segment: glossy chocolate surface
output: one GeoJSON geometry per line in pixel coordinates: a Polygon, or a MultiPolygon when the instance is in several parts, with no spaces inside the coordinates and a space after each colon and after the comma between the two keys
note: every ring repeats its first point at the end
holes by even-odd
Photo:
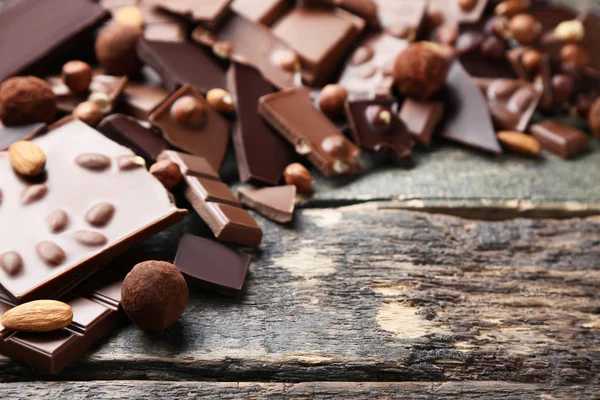
{"type": "Polygon", "coordinates": [[[417,142],[425,146],[430,146],[435,131],[443,117],[445,108],[444,103],[432,101],[420,101],[406,98],[403,103],[399,112],[399,116],[409,132],[417,142]]]}
{"type": "Polygon", "coordinates": [[[543,148],[557,155],[562,158],[570,158],[581,154],[585,152],[589,149],[590,138],[586,134],[579,130],[570,126],[557,121],[549,120],[530,126],[530,133],[539,141],[543,148]]]}
{"type": "Polygon", "coordinates": [[[4,151],[13,143],[20,140],[29,140],[46,131],[46,124],[42,123],[37,123],[14,126],[4,126],[0,120],[0,151],[4,151]]]}
{"type": "Polygon", "coordinates": [[[294,6],[294,0],[234,0],[231,6],[232,10],[233,10],[250,21],[257,23],[260,23],[266,26],[270,26],[294,6]]]}
{"type": "Polygon", "coordinates": [[[53,76],[46,79],[48,83],[52,86],[52,90],[57,98],[57,108],[62,112],[70,113],[81,103],[86,101],[91,93],[102,93],[107,95],[109,100],[113,107],[119,99],[128,82],[128,77],[118,77],[100,74],[95,74],[90,85],[89,90],[84,93],[74,93],[64,84],[63,79],[59,76],[53,76]]]}
{"type": "Polygon", "coordinates": [[[239,199],[242,204],[254,210],[260,214],[272,220],[282,223],[286,223],[292,220],[295,206],[296,186],[292,185],[279,186],[262,188],[240,188],[238,192],[239,199]]]}

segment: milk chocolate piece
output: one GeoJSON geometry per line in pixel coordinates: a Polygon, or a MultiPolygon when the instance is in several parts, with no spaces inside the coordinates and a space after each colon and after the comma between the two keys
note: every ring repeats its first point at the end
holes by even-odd
{"type": "Polygon", "coordinates": [[[389,157],[398,165],[410,165],[414,142],[405,125],[398,117],[398,105],[395,99],[375,99],[373,100],[362,100],[347,102],[345,108],[351,131],[354,141],[363,148],[389,157]]]}
{"type": "Polygon", "coordinates": [[[134,156],[131,151],[111,141],[82,122],[74,120],[34,140],[46,155],[45,175],[35,182],[29,181],[15,173],[6,154],[0,154],[1,187],[3,198],[0,208],[0,220],[12,229],[0,229],[0,239],[3,251],[17,252],[23,261],[21,272],[13,277],[0,269],[0,287],[7,298],[16,303],[43,298],[54,298],[95,271],[108,261],[128,248],[182,219],[186,212],[172,205],[162,185],[143,168],[120,170],[116,159],[123,156],[134,156]],[[108,243],[102,246],[87,246],[79,244],[74,236],[76,231],[91,231],[107,237],[108,243]],[[57,210],[66,210],[69,222],[67,228],[54,234],[46,223],[48,216],[57,210]],[[90,163],[78,164],[76,160],[100,160],[108,159],[109,165],[104,169],[89,170],[90,163]],[[107,207],[96,206],[105,203],[113,208],[112,219],[108,219],[107,207]],[[88,220],[100,226],[94,226],[85,220],[89,211],[88,220]],[[43,187],[43,192],[32,190],[43,187]],[[27,204],[21,204],[26,197],[27,204]]]}
{"type": "Polygon", "coordinates": [[[256,69],[250,66],[235,62],[231,65],[228,75],[228,83],[229,91],[235,98],[237,114],[237,121],[233,130],[233,140],[239,174],[241,182],[254,181],[274,185],[278,183],[286,166],[294,162],[294,155],[293,150],[289,144],[261,118],[257,111],[260,97],[273,92],[273,88],[256,69]]]}
{"type": "Polygon", "coordinates": [[[46,81],[52,86],[52,90],[57,98],[57,108],[66,113],[72,113],[79,104],[86,101],[91,93],[101,93],[106,94],[113,108],[120,97],[128,82],[128,77],[118,77],[107,75],[95,74],[90,85],[89,90],[84,93],[73,93],[64,83],[60,76],[54,76],[46,78],[46,81]]]}
{"type": "Polygon", "coordinates": [[[364,29],[366,24],[364,20],[342,10],[316,6],[314,7],[296,7],[280,20],[272,29],[275,34],[297,52],[301,60],[303,77],[307,84],[317,86],[326,83],[338,64],[364,29]]]}
{"type": "Polygon", "coordinates": [[[177,254],[173,264],[178,268],[190,286],[196,286],[217,292],[228,296],[237,297],[241,295],[248,271],[251,259],[250,255],[230,248],[225,245],[208,239],[195,236],[186,233],[180,238],[177,254]]]}
{"type": "Polygon", "coordinates": [[[0,120],[0,151],[6,150],[11,144],[20,140],[29,140],[46,131],[46,124],[42,123],[37,123],[14,126],[4,126],[0,120]]]}
{"type": "Polygon", "coordinates": [[[287,223],[292,220],[295,206],[296,186],[292,185],[281,186],[262,188],[239,188],[238,193],[239,200],[242,204],[254,210],[260,214],[274,221],[282,223],[287,223]]]}
{"type": "Polygon", "coordinates": [[[274,23],[294,6],[294,0],[234,0],[231,6],[232,10],[250,21],[257,23],[260,23],[266,26],[270,26],[274,23]]]}
{"type": "Polygon", "coordinates": [[[379,19],[379,10],[378,6],[374,0],[304,0],[304,5],[329,6],[331,7],[336,6],[364,19],[372,29],[379,30],[380,26],[379,19]]]}
{"type": "Polygon", "coordinates": [[[84,47],[84,43],[91,40],[91,34],[96,28],[110,18],[109,14],[100,6],[89,1],[73,0],[23,0],[8,2],[0,9],[0,35],[3,39],[0,43],[0,83],[13,75],[39,74],[44,73],[72,51],[84,47]]]}
{"type": "Polygon", "coordinates": [[[408,46],[408,42],[396,38],[386,34],[372,34],[365,39],[355,50],[353,54],[349,59],[343,71],[339,82],[348,92],[350,99],[361,98],[373,98],[377,96],[390,96],[394,83],[394,79],[392,75],[393,67],[395,61],[398,55],[408,46]]]}
{"type": "Polygon", "coordinates": [[[159,155],[159,160],[170,160],[178,164],[184,177],[184,194],[192,206],[212,231],[217,239],[238,244],[254,247],[258,246],[262,239],[262,230],[248,212],[243,209],[231,191],[220,179],[217,173],[204,158],[189,155],[168,150],[159,155]]]}
{"type": "Polygon", "coordinates": [[[125,112],[129,115],[140,120],[146,121],[154,110],[167,99],[170,94],[163,86],[163,83],[159,75],[150,66],[144,66],[141,70],[141,74],[133,80],[129,80],[123,92],[122,101],[122,105],[125,112]]]}
{"type": "Polygon", "coordinates": [[[113,114],[104,118],[98,126],[97,129],[110,139],[122,145],[131,149],[137,154],[147,160],[155,160],[162,151],[170,148],[167,142],[161,137],[151,130],[141,125],[134,119],[128,116],[121,114],[113,114]]]}
{"type": "Polygon", "coordinates": [[[159,74],[168,90],[172,91],[185,84],[189,84],[200,92],[205,93],[214,88],[225,88],[225,70],[199,46],[190,42],[181,43],[153,41],[143,39],[138,42],[137,52],[141,60],[150,66],[159,74]]]}
{"type": "Polygon", "coordinates": [[[447,94],[448,98],[445,103],[447,107],[446,118],[442,128],[442,136],[450,140],[485,151],[498,154],[503,152],[498,142],[486,101],[477,85],[458,61],[454,62],[450,70],[447,80],[447,94]]]}
{"type": "Polygon", "coordinates": [[[306,88],[293,88],[260,97],[259,106],[259,112],[266,120],[272,126],[295,147],[297,153],[307,157],[310,162],[326,176],[346,175],[358,173],[362,170],[359,159],[360,149],[350,142],[344,136],[327,117],[314,107],[310,97],[310,91],[306,88]]]}
{"type": "Polygon", "coordinates": [[[403,103],[400,111],[399,116],[414,139],[424,146],[429,147],[434,133],[440,122],[444,114],[444,103],[440,102],[426,101],[420,101],[407,98],[403,103]]]}
{"type": "Polygon", "coordinates": [[[552,120],[547,120],[530,127],[530,133],[539,141],[543,148],[565,159],[579,155],[585,152],[589,149],[590,138],[583,132],[568,125],[552,120]]]}
{"type": "Polygon", "coordinates": [[[423,25],[427,8],[427,0],[374,0],[378,10],[378,17],[380,26],[389,34],[402,39],[413,40],[417,37],[423,25]]]}
{"type": "Polygon", "coordinates": [[[185,18],[198,25],[198,23],[210,28],[215,28],[228,12],[231,0],[153,0],[153,3],[158,9],[171,14],[185,18]]]}
{"type": "Polygon", "coordinates": [[[219,170],[227,148],[230,127],[228,122],[216,111],[206,103],[203,95],[195,90],[189,85],[185,85],[165,101],[150,117],[151,123],[162,131],[164,138],[173,146],[197,156],[205,158],[215,170],[219,170]],[[201,124],[195,125],[178,121],[174,118],[171,108],[176,101],[185,96],[191,96],[204,105],[204,114],[201,124]]]}

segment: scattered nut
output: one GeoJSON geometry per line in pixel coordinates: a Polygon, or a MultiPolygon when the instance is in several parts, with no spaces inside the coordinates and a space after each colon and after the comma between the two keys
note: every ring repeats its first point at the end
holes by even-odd
{"type": "Polygon", "coordinates": [[[529,9],[530,5],[529,0],[508,0],[504,1],[497,5],[494,11],[497,16],[509,17],[509,18],[521,13],[525,12],[529,9]]]}
{"type": "Polygon", "coordinates": [[[344,105],[348,97],[348,93],[342,85],[338,84],[327,84],[322,90],[319,96],[318,103],[320,108],[323,113],[331,118],[335,118],[341,115],[344,110],[344,105]]]}
{"type": "Polygon", "coordinates": [[[529,14],[522,13],[512,17],[507,26],[509,32],[516,41],[524,45],[528,45],[534,43],[539,37],[542,31],[541,23],[535,18],[529,14]]]}
{"type": "Polygon", "coordinates": [[[590,128],[596,137],[600,139],[600,97],[598,97],[591,107],[588,117],[588,121],[590,128]]]}
{"type": "Polygon", "coordinates": [[[294,51],[287,49],[278,49],[273,52],[271,56],[271,60],[274,64],[287,71],[296,71],[300,69],[300,61],[298,55],[294,51]]]}
{"type": "Polygon", "coordinates": [[[539,68],[542,61],[542,54],[538,50],[532,49],[528,49],[522,54],[521,62],[523,66],[527,71],[534,72],[538,71],[539,68]]]}
{"type": "Polygon", "coordinates": [[[181,181],[183,177],[180,168],[177,163],[170,160],[160,160],[151,166],[149,172],[154,176],[168,189],[172,189],[178,185],[181,181]]]}
{"type": "Polygon", "coordinates": [[[460,9],[466,12],[472,11],[478,3],[478,0],[457,0],[460,9]]]}
{"type": "Polygon", "coordinates": [[[184,96],[176,100],[172,105],[170,110],[172,117],[178,122],[190,125],[198,125],[202,123],[204,118],[205,110],[204,104],[194,97],[187,95],[189,96],[184,96]]]}
{"type": "Polygon", "coordinates": [[[57,209],[49,214],[46,219],[46,221],[49,227],[51,232],[56,234],[61,232],[65,230],[69,223],[69,216],[65,211],[61,209],[57,209]]]}
{"type": "Polygon", "coordinates": [[[215,88],[208,91],[206,99],[209,105],[219,112],[226,114],[231,114],[234,110],[234,102],[232,96],[228,92],[224,90],[219,88],[215,88]]]}
{"type": "Polygon", "coordinates": [[[4,81],[0,87],[0,119],[4,125],[8,126],[25,124],[37,122],[42,122],[49,123],[53,122],[57,107],[57,101],[50,85],[43,80],[36,77],[27,76],[25,77],[14,77],[4,81]]]}
{"type": "Polygon", "coordinates": [[[427,42],[413,43],[397,57],[394,69],[394,73],[395,83],[398,91],[406,96],[424,100],[439,91],[445,82],[448,74],[450,65],[449,59],[444,56],[438,45],[427,42]]]}
{"type": "Polygon", "coordinates": [[[111,159],[103,154],[97,153],[82,153],[75,158],[75,163],[81,167],[89,170],[98,172],[103,171],[107,169],[111,166],[111,159]]]}
{"type": "Polygon", "coordinates": [[[125,26],[129,26],[137,28],[142,29],[144,25],[144,18],[143,13],[139,7],[135,6],[125,6],[118,9],[113,13],[113,17],[117,24],[125,26]]]}
{"type": "Polygon", "coordinates": [[[90,126],[95,127],[102,120],[103,116],[101,110],[96,103],[88,101],[79,104],[72,113],[73,117],[80,120],[90,126]]]}
{"type": "Polygon", "coordinates": [[[531,136],[517,131],[500,131],[497,135],[499,141],[507,148],[517,153],[528,156],[538,156],[542,148],[538,140],[531,136]]]}
{"type": "Polygon", "coordinates": [[[172,325],[182,314],[188,303],[188,289],[185,279],[176,267],[171,263],[159,261],[145,261],[135,266],[124,279],[121,291],[121,304],[125,312],[134,324],[142,329],[153,332],[157,332],[165,329],[172,325]]]}
{"type": "Polygon", "coordinates": [[[570,63],[575,65],[579,67],[586,67],[590,64],[591,57],[587,49],[577,44],[567,44],[561,49],[560,56],[562,63],[570,63]]]}
{"type": "Polygon", "coordinates": [[[558,39],[564,41],[577,42],[582,40],[585,36],[585,30],[584,26],[582,22],[578,20],[572,20],[568,21],[564,21],[557,25],[554,31],[554,36],[558,39]]]}
{"type": "Polygon", "coordinates": [[[284,171],[284,179],[287,184],[296,186],[298,193],[305,193],[310,192],[312,188],[313,178],[309,170],[300,163],[294,163],[289,165],[288,165],[284,171]]]}
{"type": "Polygon", "coordinates": [[[142,35],[142,30],[137,27],[116,24],[107,26],[100,31],[95,43],[95,50],[97,59],[108,74],[117,75],[127,75],[132,74],[138,71],[140,67],[140,63],[137,56],[136,47],[137,41],[142,35]]]}
{"type": "Polygon", "coordinates": [[[1,318],[0,323],[4,328],[15,331],[32,332],[48,332],[57,330],[66,327],[71,324],[73,316],[73,312],[70,306],[65,303],[53,300],[36,300],[15,307],[7,311],[1,318]]]}
{"type": "Polygon", "coordinates": [[[43,151],[34,143],[29,141],[22,140],[14,143],[8,147],[9,159],[14,170],[18,173],[25,176],[36,176],[42,173],[44,170],[46,162],[46,157],[43,151]]]}
{"type": "Polygon", "coordinates": [[[233,50],[233,47],[231,43],[227,41],[216,41],[212,46],[213,53],[219,57],[226,60],[230,58],[233,50]]]}
{"type": "Polygon", "coordinates": [[[62,79],[66,86],[74,93],[83,93],[87,91],[92,81],[92,69],[89,64],[82,61],[71,61],[64,64],[62,71],[62,79]]]}
{"type": "Polygon", "coordinates": [[[92,92],[88,97],[87,101],[96,104],[99,108],[103,115],[109,114],[112,110],[112,102],[107,93],[101,92],[92,92]]]}
{"type": "Polygon", "coordinates": [[[349,156],[349,147],[347,142],[345,138],[339,135],[334,136],[330,136],[324,139],[321,144],[321,147],[323,151],[332,157],[341,158],[345,158],[349,156]]]}
{"type": "Polygon", "coordinates": [[[23,261],[19,253],[13,251],[9,251],[2,254],[0,254],[0,266],[8,275],[13,276],[17,275],[21,271],[23,267],[23,261]]]}
{"type": "Polygon", "coordinates": [[[48,188],[46,184],[34,184],[25,188],[21,195],[20,201],[22,205],[27,205],[44,198],[48,191],[48,188]]]}
{"type": "Polygon", "coordinates": [[[390,126],[392,119],[392,114],[390,110],[380,105],[372,105],[367,107],[366,111],[365,111],[367,119],[371,125],[382,128],[390,126]]]}
{"type": "Polygon", "coordinates": [[[98,227],[103,227],[107,225],[110,221],[114,215],[115,211],[115,207],[110,203],[105,202],[101,202],[91,207],[86,213],[84,217],[86,222],[93,226],[98,227]]]}
{"type": "Polygon", "coordinates": [[[53,267],[58,266],[62,264],[66,258],[65,251],[55,243],[51,241],[42,241],[37,244],[35,248],[38,255],[46,264],[53,267]]]}

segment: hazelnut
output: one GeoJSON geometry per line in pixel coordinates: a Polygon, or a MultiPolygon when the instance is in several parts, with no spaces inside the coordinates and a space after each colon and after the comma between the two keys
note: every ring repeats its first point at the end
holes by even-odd
{"type": "Polygon", "coordinates": [[[344,105],[348,96],[346,89],[342,85],[336,84],[329,84],[323,88],[319,96],[318,103],[321,110],[324,114],[331,118],[335,118],[341,115],[344,110],[344,105]]]}
{"type": "Polygon", "coordinates": [[[86,63],[82,61],[72,61],[65,63],[62,69],[62,80],[72,93],[83,93],[87,91],[92,81],[92,68],[86,63]]]}
{"type": "Polygon", "coordinates": [[[376,127],[383,128],[390,126],[392,119],[392,114],[390,110],[380,105],[372,105],[367,107],[366,111],[365,111],[367,119],[371,125],[376,127]]]}
{"type": "Polygon", "coordinates": [[[494,16],[487,21],[484,27],[484,31],[487,35],[492,36],[496,36],[500,38],[506,38],[506,27],[508,20],[506,17],[494,16]]]}
{"type": "Polygon", "coordinates": [[[445,82],[449,71],[450,63],[438,46],[428,42],[413,43],[397,57],[394,69],[395,84],[399,92],[406,96],[424,100],[439,91],[445,82]]]}
{"type": "Polygon", "coordinates": [[[112,110],[112,102],[110,98],[107,93],[101,92],[92,92],[88,97],[87,101],[95,104],[99,107],[100,111],[104,114],[109,114],[112,110]]]}
{"type": "Polygon", "coordinates": [[[228,114],[234,112],[234,102],[232,96],[228,92],[224,90],[219,88],[215,88],[208,91],[206,97],[207,103],[211,106],[216,110],[221,113],[228,114]]]}
{"type": "Polygon", "coordinates": [[[115,24],[107,26],[100,31],[95,43],[95,50],[97,59],[108,74],[119,75],[127,75],[132,74],[138,71],[140,66],[136,51],[136,46],[137,42],[142,35],[142,31],[140,28],[115,24]]]}
{"type": "Polygon", "coordinates": [[[183,177],[180,168],[178,164],[170,160],[160,160],[151,166],[149,172],[162,183],[165,188],[169,190],[175,188],[181,181],[183,177]]]}
{"type": "Polygon", "coordinates": [[[497,16],[509,17],[509,18],[521,13],[526,12],[530,6],[529,0],[506,0],[497,5],[494,11],[497,16]]]}
{"type": "Polygon", "coordinates": [[[171,107],[170,111],[173,118],[178,122],[191,125],[198,125],[203,122],[205,111],[204,104],[192,96],[183,96],[175,101],[171,107]]]}
{"type": "Polygon", "coordinates": [[[561,104],[569,102],[570,99],[574,92],[574,82],[572,78],[568,75],[560,74],[552,77],[552,82],[551,82],[555,103],[560,105],[561,104]]]}
{"type": "Polygon", "coordinates": [[[322,150],[329,155],[333,157],[340,158],[345,158],[349,156],[349,147],[345,138],[341,136],[337,135],[335,136],[329,136],[322,141],[321,146],[322,150]]]}
{"type": "Polygon", "coordinates": [[[171,263],[159,261],[146,261],[136,265],[125,278],[121,290],[121,304],[124,311],[134,324],[142,329],[153,332],[157,332],[165,329],[172,325],[182,314],[188,303],[188,288],[185,280],[180,271],[171,263]]]}
{"type": "Polygon", "coordinates": [[[233,47],[231,43],[227,41],[216,41],[212,46],[213,53],[220,58],[224,59],[226,60],[230,58],[233,50],[233,47]]]}
{"type": "Polygon", "coordinates": [[[143,13],[139,7],[135,6],[125,6],[118,9],[114,12],[113,17],[117,24],[125,26],[129,26],[137,28],[142,29],[144,25],[144,18],[143,13]]]}
{"type": "Polygon", "coordinates": [[[50,85],[43,80],[36,77],[29,76],[25,77],[14,77],[4,81],[0,87],[0,119],[5,126],[27,124],[37,122],[51,123],[54,119],[56,113],[57,101],[50,85]]]}
{"type": "Polygon", "coordinates": [[[284,177],[286,184],[296,186],[298,193],[306,193],[311,191],[313,180],[312,176],[308,169],[299,163],[294,163],[287,166],[284,171],[284,177]]]}
{"type": "Polygon", "coordinates": [[[554,36],[558,39],[562,41],[577,42],[582,40],[585,36],[585,30],[584,26],[582,22],[578,20],[572,20],[568,21],[564,21],[557,25],[554,31],[554,36]]]}
{"type": "Polygon", "coordinates": [[[76,107],[72,113],[73,117],[76,118],[93,127],[97,125],[102,119],[103,115],[100,108],[95,103],[88,101],[81,103],[76,107]]]}
{"type": "Polygon", "coordinates": [[[598,97],[593,104],[590,109],[588,117],[588,121],[590,128],[596,137],[600,138],[600,97],[598,97]]]}
{"type": "Polygon", "coordinates": [[[458,5],[462,11],[467,12],[471,11],[474,9],[478,2],[478,0],[457,0],[458,5]]]}
{"type": "Polygon", "coordinates": [[[481,45],[481,52],[484,57],[491,60],[500,60],[504,58],[507,50],[507,46],[505,42],[501,39],[495,36],[491,36],[486,39],[481,45]]]}
{"type": "Polygon", "coordinates": [[[534,43],[540,35],[542,31],[541,23],[531,15],[522,13],[512,17],[507,26],[509,32],[516,41],[524,45],[528,45],[534,43]]]}
{"type": "Polygon", "coordinates": [[[459,29],[456,27],[447,26],[449,27],[441,27],[436,30],[435,35],[436,41],[442,45],[453,46],[455,45],[459,35],[459,29]]]}
{"type": "Polygon", "coordinates": [[[523,54],[521,60],[522,65],[527,71],[534,72],[538,71],[540,64],[542,61],[542,54],[538,50],[532,49],[527,49],[523,54]]]}
{"type": "Polygon", "coordinates": [[[445,20],[445,16],[443,12],[438,9],[429,9],[427,12],[425,17],[426,21],[426,25],[428,30],[432,31],[437,28],[444,24],[445,20]]]}
{"type": "Polygon", "coordinates": [[[294,51],[287,49],[278,49],[273,52],[271,56],[271,60],[274,64],[287,71],[296,71],[300,69],[300,61],[298,55],[294,51]]]}
{"type": "Polygon", "coordinates": [[[560,58],[563,63],[571,63],[577,66],[581,67],[585,67],[589,65],[590,61],[590,55],[588,51],[583,47],[577,44],[567,44],[561,49],[560,54],[560,58]]]}

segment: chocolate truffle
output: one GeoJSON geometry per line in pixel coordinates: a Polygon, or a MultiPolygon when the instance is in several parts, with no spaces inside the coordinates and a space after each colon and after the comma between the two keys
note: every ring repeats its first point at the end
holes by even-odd
{"type": "Polygon", "coordinates": [[[50,85],[45,81],[33,76],[27,76],[25,77],[14,77],[7,80],[0,86],[0,119],[5,126],[28,124],[39,122],[52,123],[56,113],[57,101],[50,85]]]}

